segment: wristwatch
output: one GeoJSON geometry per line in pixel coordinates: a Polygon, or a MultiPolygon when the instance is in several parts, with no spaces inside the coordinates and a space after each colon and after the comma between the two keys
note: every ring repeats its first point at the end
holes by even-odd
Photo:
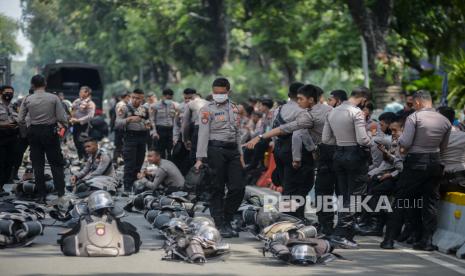
{"type": "Polygon", "coordinates": [[[264,139],[263,136],[263,134],[261,134],[257,136],[260,138],[258,139],[263,140],[264,139]]]}

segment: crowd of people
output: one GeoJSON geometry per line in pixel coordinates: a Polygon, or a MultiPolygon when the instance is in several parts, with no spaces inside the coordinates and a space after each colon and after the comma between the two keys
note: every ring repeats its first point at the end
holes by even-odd
{"type": "MultiPolygon", "coordinates": [[[[92,88],[85,86],[80,88],[78,99],[71,103],[59,95],[45,92],[46,84],[43,76],[37,75],[31,78],[31,93],[18,104],[13,104],[14,88],[6,85],[1,88],[0,120],[0,185],[3,196],[8,194],[2,187],[17,176],[24,153],[29,145],[37,193],[37,202],[47,203],[44,172],[45,160],[50,166],[59,202],[65,193],[64,161],[61,146],[70,132],[83,169],[71,175],[70,180],[75,192],[87,191],[80,184],[98,177],[115,179],[115,169],[124,164],[121,195],[128,196],[135,192],[152,191],[167,193],[183,190],[186,175],[193,166],[198,171],[207,166],[214,172],[209,189],[211,195],[209,204],[210,214],[223,237],[236,237],[237,233],[231,224],[234,215],[243,199],[246,184],[255,184],[256,178],[249,176],[263,173],[267,168],[263,158],[271,148],[276,166],[272,179],[274,184],[282,187],[282,195],[306,197],[313,188],[317,197],[342,196],[342,210],[322,210],[317,213],[319,230],[332,242],[343,248],[357,248],[356,235],[385,235],[380,247],[387,249],[394,249],[394,241],[409,241],[415,249],[433,250],[432,237],[437,225],[437,211],[440,191],[465,191],[465,122],[457,122],[454,110],[449,107],[434,108],[430,93],[422,90],[405,97],[405,105],[392,102],[378,118],[372,118],[374,109],[369,89],[365,87],[356,87],[349,93],[343,90],[333,90],[326,99],[323,89],[313,84],[293,83],[289,86],[287,101],[279,102],[269,97],[251,98],[246,103],[236,104],[230,100],[231,85],[226,78],[216,78],[212,84],[212,91],[202,95],[192,88],[183,89],[181,104],[174,101],[174,91],[168,88],[163,89],[160,101],[151,93],[138,89],[120,94],[109,110],[109,126],[114,138],[115,151],[111,153],[99,148],[99,140],[108,135],[107,124],[92,100],[92,88]],[[392,212],[356,212],[352,205],[360,203],[350,199],[357,196],[361,199],[370,197],[368,205],[374,209],[382,197],[390,198],[392,212]]],[[[306,222],[305,204],[290,213],[306,222]]],[[[89,189],[100,189],[95,185],[89,189]]]]}

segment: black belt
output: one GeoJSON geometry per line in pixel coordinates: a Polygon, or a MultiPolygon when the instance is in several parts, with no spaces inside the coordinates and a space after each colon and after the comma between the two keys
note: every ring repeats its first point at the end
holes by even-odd
{"type": "Polygon", "coordinates": [[[225,148],[226,149],[237,149],[238,147],[237,143],[233,142],[229,142],[214,140],[209,140],[209,146],[225,148]]]}
{"type": "Polygon", "coordinates": [[[408,152],[407,157],[411,156],[412,157],[421,158],[438,157],[439,157],[439,152],[434,152],[430,153],[409,153],[408,152]]]}
{"type": "Polygon", "coordinates": [[[358,145],[348,146],[339,146],[337,144],[335,148],[338,150],[343,150],[341,151],[347,150],[360,148],[362,147],[358,145]]]}
{"type": "Polygon", "coordinates": [[[439,152],[434,152],[432,153],[408,153],[406,157],[406,161],[411,161],[422,160],[426,161],[427,160],[434,161],[438,161],[440,157],[440,156],[439,152]]]}
{"type": "Polygon", "coordinates": [[[158,129],[166,130],[170,130],[174,127],[172,126],[165,126],[159,125],[155,127],[158,129]]]}
{"type": "Polygon", "coordinates": [[[35,125],[30,125],[30,127],[37,128],[47,128],[54,127],[57,125],[55,124],[33,124],[35,125]]]}
{"type": "Polygon", "coordinates": [[[131,130],[127,130],[123,133],[125,133],[125,135],[136,136],[146,135],[148,134],[148,130],[136,131],[131,130]]]}

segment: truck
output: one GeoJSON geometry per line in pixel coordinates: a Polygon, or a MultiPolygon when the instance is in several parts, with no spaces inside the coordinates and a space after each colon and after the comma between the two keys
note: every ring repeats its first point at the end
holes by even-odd
{"type": "Polygon", "coordinates": [[[79,97],[79,91],[81,86],[88,86],[93,90],[91,95],[92,99],[96,105],[96,108],[102,110],[102,106],[104,93],[103,67],[95,64],[75,62],[64,62],[60,63],[47,64],[42,71],[47,83],[46,91],[57,94],[62,92],[65,98],[66,99],[72,102],[79,97]]]}

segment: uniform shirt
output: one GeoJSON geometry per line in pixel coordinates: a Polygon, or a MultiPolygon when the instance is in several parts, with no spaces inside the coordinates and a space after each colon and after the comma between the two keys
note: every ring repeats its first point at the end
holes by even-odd
{"type": "Polygon", "coordinates": [[[183,139],[185,142],[190,141],[191,137],[190,138],[191,127],[193,123],[195,126],[199,126],[199,117],[200,109],[206,105],[208,105],[210,102],[199,97],[187,103],[186,107],[183,114],[182,125],[183,139]]]}
{"type": "Polygon", "coordinates": [[[116,116],[115,121],[115,129],[118,130],[123,130],[125,126],[125,124],[119,124],[121,125],[116,124],[116,119],[118,115],[121,111],[122,108],[128,104],[124,101],[122,100],[117,103],[116,102],[115,108],[115,112],[116,116]]]}
{"type": "Polygon", "coordinates": [[[317,103],[319,104],[314,105],[310,110],[310,112],[313,118],[313,121],[314,127],[309,130],[311,136],[315,144],[318,144],[322,142],[322,135],[326,118],[328,115],[333,109],[330,105],[317,103]]]}
{"type": "Polygon", "coordinates": [[[57,96],[51,93],[46,92],[42,90],[37,90],[32,94],[27,96],[22,103],[20,110],[19,117],[19,123],[23,125],[26,123],[26,117],[29,113],[30,123],[32,125],[52,125],[58,122],[67,127],[67,118],[66,113],[60,100],[57,96]]]}
{"type": "Polygon", "coordinates": [[[173,125],[174,118],[176,113],[176,108],[174,102],[169,103],[171,104],[167,104],[166,105],[165,100],[161,100],[153,105],[152,110],[153,113],[152,122],[154,126],[159,126],[172,127],[173,125]]]}
{"type": "Polygon", "coordinates": [[[289,100],[288,102],[284,104],[281,108],[278,108],[274,110],[273,118],[273,122],[275,120],[279,112],[280,112],[282,119],[287,123],[294,121],[297,118],[298,114],[304,111],[304,109],[300,108],[297,103],[293,100],[289,100]]]}
{"type": "Polygon", "coordinates": [[[372,137],[372,143],[370,147],[370,151],[371,155],[372,163],[369,168],[369,170],[378,167],[382,163],[383,159],[383,153],[378,149],[378,145],[376,142],[383,144],[388,149],[391,145],[391,136],[384,133],[379,126],[379,124],[376,125],[378,125],[376,135],[372,137]]]}
{"type": "Polygon", "coordinates": [[[251,121],[248,117],[242,116],[241,119],[241,129],[240,127],[241,135],[241,144],[243,144],[247,142],[250,138],[250,132],[248,126],[249,126],[249,122],[251,121]]]}
{"type": "Polygon", "coordinates": [[[207,157],[208,141],[210,140],[214,140],[226,142],[237,143],[237,148],[242,156],[242,148],[240,142],[241,137],[240,128],[240,118],[237,106],[229,101],[225,102],[227,103],[219,104],[213,102],[201,108],[200,113],[200,120],[196,158],[203,158],[207,157]]]}
{"type": "Polygon", "coordinates": [[[82,125],[86,124],[91,121],[91,120],[94,116],[96,107],[94,102],[89,97],[85,99],[80,99],[80,98],[75,100],[72,105],[72,117],[78,119],[80,124],[82,125]]]}
{"type": "Polygon", "coordinates": [[[178,141],[180,134],[182,138],[183,136],[182,125],[183,119],[183,115],[187,105],[188,104],[184,102],[178,105],[177,111],[175,115],[173,126],[173,142],[175,143],[178,141]]]}
{"type": "Polygon", "coordinates": [[[404,127],[403,133],[399,140],[401,146],[408,150],[408,153],[433,153],[445,150],[447,146],[449,137],[451,130],[451,124],[446,117],[438,113],[432,108],[423,108],[407,117],[404,127]]]}
{"type": "Polygon", "coordinates": [[[457,127],[452,127],[449,138],[447,148],[441,152],[441,159],[442,163],[445,167],[445,172],[452,173],[461,171],[465,171],[465,132],[461,131],[457,127]]]}
{"type": "Polygon", "coordinates": [[[368,173],[369,176],[372,177],[375,175],[387,172],[390,172],[393,177],[397,176],[403,169],[403,157],[400,153],[400,147],[397,140],[387,141],[389,140],[378,137],[374,140],[378,141],[385,146],[388,151],[387,159],[383,159],[379,165],[379,166],[372,168],[368,173]],[[385,144],[388,143],[388,145],[385,144]]]}
{"type": "Polygon", "coordinates": [[[254,137],[258,135],[263,134],[268,131],[271,130],[273,122],[273,111],[269,111],[268,113],[262,115],[262,117],[257,124],[257,125],[253,134],[254,137]]]}
{"type": "Polygon", "coordinates": [[[366,130],[366,123],[364,115],[361,109],[353,105],[348,101],[344,101],[342,104],[332,110],[327,116],[322,136],[322,142],[327,144],[331,143],[332,139],[335,139],[338,146],[354,146],[358,145],[365,146],[370,146],[371,142],[366,130]]]}
{"type": "Polygon", "coordinates": [[[16,111],[14,109],[12,104],[10,103],[8,104],[3,101],[3,99],[0,99],[0,123],[3,124],[13,124],[18,122],[18,115],[16,111]]]}
{"type": "Polygon", "coordinates": [[[133,131],[148,131],[150,124],[149,116],[148,111],[142,104],[138,108],[133,107],[131,103],[128,104],[120,106],[117,112],[117,117],[115,122],[115,126],[117,129],[133,131]],[[131,116],[141,116],[142,120],[138,122],[132,122],[128,123],[126,119],[131,116]]]}
{"type": "Polygon", "coordinates": [[[88,157],[87,161],[84,168],[76,174],[77,179],[87,180],[93,177],[98,176],[110,176],[114,177],[114,172],[112,164],[112,160],[109,154],[102,150],[99,150],[95,155],[88,157]]]}
{"type": "Polygon", "coordinates": [[[153,182],[147,183],[147,188],[154,190],[160,186],[169,187],[174,187],[183,188],[185,180],[183,176],[175,164],[169,160],[161,159],[159,166],[155,173],[153,182]]]}
{"type": "Polygon", "coordinates": [[[292,135],[292,155],[293,161],[301,161],[302,159],[302,147],[306,147],[304,148],[309,152],[313,151],[316,147],[308,131],[304,129],[294,131],[292,135]]]}
{"type": "Polygon", "coordinates": [[[318,103],[312,107],[312,108],[299,113],[294,121],[280,126],[281,130],[286,133],[291,133],[299,129],[308,129],[314,143],[317,144],[321,143],[322,139],[322,135],[325,123],[325,119],[327,115],[332,109],[332,107],[328,105],[318,103]]]}

